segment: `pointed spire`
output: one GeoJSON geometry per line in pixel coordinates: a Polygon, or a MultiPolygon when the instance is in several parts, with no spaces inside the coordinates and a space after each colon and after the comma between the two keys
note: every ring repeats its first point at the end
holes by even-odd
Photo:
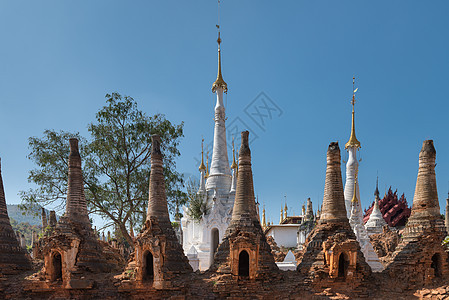
{"type": "Polygon", "coordinates": [[[169,222],[169,216],[166,197],[165,184],[165,180],[163,172],[163,163],[161,150],[160,148],[161,140],[159,135],[154,134],[156,135],[152,135],[151,165],[149,188],[149,198],[147,214],[147,221],[151,217],[155,217],[160,222],[169,222]]]}
{"type": "Polygon", "coordinates": [[[232,216],[232,220],[236,219],[240,219],[243,214],[249,214],[249,216],[255,220],[257,219],[253,182],[253,178],[251,164],[251,151],[250,151],[248,138],[249,132],[244,130],[241,134],[241,144],[239,158],[239,174],[237,180],[236,194],[235,198],[233,211],[232,216]]]}
{"type": "Polygon", "coordinates": [[[208,178],[209,176],[209,161],[208,163],[209,152],[207,152],[206,159],[206,171],[205,178],[208,178]]]}
{"type": "Polygon", "coordinates": [[[356,93],[357,89],[355,89],[355,77],[353,77],[353,94],[351,103],[352,105],[352,122],[351,133],[349,141],[346,143],[345,148],[346,149],[352,147],[361,148],[361,145],[359,141],[357,140],[355,130],[355,112],[354,108],[356,100],[355,99],[355,91],[356,93]]]}
{"type": "Polygon", "coordinates": [[[433,140],[425,140],[419,155],[419,167],[411,215],[409,220],[424,219],[440,218],[440,210],[437,191],[435,169],[436,151],[434,147],[433,140]]]}
{"type": "Polygon", "coordinates": [[[237,167],[237,165],[235,157],[234,139],[234,136],[232,139],[232,145],[233,157],[233,161],[231,165],[231,169],[236,169],[237,167]]]}
{"type": "Polygon", "coordinates": [[[7,209],[6,201],[3,184],[1,169],[1,157],[0,159],[0,223],[2,219],[3,220],[7,221],[9,225],[9,219],[7,209]]]}
{"type": "Polygon", "coordinates": [[[81,168],[81,159],[78,146],[78,139],[74,138],[69,139],[70,145],[70,153],[68,161],[68,188],[67,193],[66,214],[69,219],[80,222],[89,223],[89,220],[87,210],[87,206],[84,191],[84,183],[83,176],[81,168]]]}
{"type": "Polygon", "coordinates": [[[377,175],[376,184],[376,188],[374,194],[376,197],[379,197],[380,193],[379,194],[378,183],[378,177],[377,175]]]}
{"type": "Polygon", "coordinates": [[[225,81],[223,80],[221,68],[221,56],[220,43],[221,45],[220,30],[219,25],[217,25],[218,31],[218,37],[217,41],[218,45],[218,71],[217,78],[213,84],[212,87],[212,91],[214,94],[218,88],[222,89],[224,93],[227,93],[227,85],[225,81]]]}
{"type": "Polygon", "coordinates": [[[265,229],[267,226],[266,221],[266,217],[265,204],[263,207],[262,222],[262,227],[265,229]]]}
{"type": "Polygon", "coordinates": [[[324,195],[321,214],[320,215],[320,224],[325,223],[348,222],[344,198],[340,161],[341,161],[340,150],[338,142],[331,142],[328,148],[327,155],[327,164],[324,195]]]}
{"type": "Polygon", "coordinates": [[[354,188],[353,197],[351,201],[354,206],[357,206],[358,201],[357,196],[357,171],[356,174],[354,182],[354,188]]]}
{"type": "Polygon", "coordinates": [[[279,224],[281,224],[284,219],[283,209],[281,206],[280,215],[280,219],[279,224]]]}
{"type": "Polygon", "coordinates": [[[203,155],[204,157],[203,153],[204,154],[203,146],[204,142],[204,138],[203,137],[201,144],[201,163],[199,167],[199,171],[202,172],[200,171],[206,170],[206,166],[204,164],[204,160],[203,155]]]}

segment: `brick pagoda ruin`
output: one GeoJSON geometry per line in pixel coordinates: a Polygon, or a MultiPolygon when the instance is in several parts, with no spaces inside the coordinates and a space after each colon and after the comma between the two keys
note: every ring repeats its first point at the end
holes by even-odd
{"type": "Polygon", "coordinates": [[[7,209],[3,183],[1,169],[1,158],[0,161],[0,276],[16,274],[31,269],[31,263],[25,251],[20,245],[12,228],[8,214],[7,209]]]}
{"type": "Polygon", "coordinates": [[[151,286],[157,289],[166,289],[174,286],[176,281],[176,277],[182,274],[186,274],[193,271],[176,236],[175,232],[170,221],[167,203],[165,187],[165,180],[163,172],[163,163],[160,145],[161,141],[159,135],[152,135],[151,167],[149,189],[149,199],[146,220],[142,233],[137,236],[135,244],[134,260],[128,264],[125,274],[134,275],[129,279],[134,279],[140,287],[146,287],[151,286]]]}
{"type": "Polygon", "coordinates": [[[105,260],[101,247],[93,231],[88,217],[87,206],[84,191],[84,184],[81,166],[81,159],[78,148],[78,139],[70,139],[70,153],[68,161],[68,186],[66,206],[66,212],[56,224],[56,216],[54,212],[50,212],[50,218],[49,227],[55,227],[53,231],[43,238],[41,241],[44,264],[41,274],[47,284],[52,284],[61,282],[64,287],[69,289],[74,288],[91,288],[94,283],[94,279],[88,279],[85,275],[112,271],[115,268],[105,260]]]}
{"type": "Polygon", "coordinates": [[[440,213],[437,190],[435,168],[436,151],[432,140],[425,140],[423,144],[422,148],[419,154],[419,167],[411,215],[404,230],[402,239],[393,254],[391,260],[386,269],[391,275],[410,285],[416,284],[431,283],[434,279],[441,278],[446,278],[449,276],[447,247],[442,245],[443,240],[447,234],[443,218],[440,213]]]}
{"type": "Polygon", "coordinates": [[[239,155],[238,173],[237,180],[236,195],[230,224],[221,243],[218,248],[214,258],[214,262],[209,270],[216,273],[229,276],[233,279],[256,279],[269,280],[274,278],[274,274],[279,270],[275,262],[270,247],[262,230],[256,210],[251,163],[251,152],[249,147],[248,138],[249,132],[245,131],[241,133],[241,145],[239,155]]]}
{"type": "Polygon", "coordinates": [[[327,157],[327,165],[323,203],[319,222],[309,235],[306,241],[305,250],[301,261],[297,268],[298,271],[305,275],[310,277],[313,283],[318,284],[329,284],[337,282],[345,282],[353,287],[360,285],[362,281],[371,274],[371,270],[364,257],[359,244],[353,231],[350,226],[346,211],[340,164],[340,149],[337,142],[333,142],[328,146],[327,157]]]}

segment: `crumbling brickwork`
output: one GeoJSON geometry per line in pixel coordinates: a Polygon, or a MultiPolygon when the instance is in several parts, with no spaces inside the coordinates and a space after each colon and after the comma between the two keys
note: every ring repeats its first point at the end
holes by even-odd
{"type": "Polygon", "coordinates": [[[28,256],[20,245],[12,228],[8,214],[1,170],[1,159],[0,162],[0,276],[15,274],[31,269],[31,264],[28,256]]]}
{"type": "MultiPolygon", "coordinates": [[[[134,257],[121,278],[129,280],[132,279],[136,285],[142,288],[146,288],[166,289],[174,287],[177,278],[181,275],[193,272],[173,229],[169,217],[165,188],[165,181],[163,173],[163,167],[162,154],[160,148],[161,141],[159,135],[153,135],[152,140],[151,167],[149,189],[149,200],[147,214],[147,218],[142,233],[136,237],[134,257]]],[[[124,288],[132,288],[132,285],[124,288]]]]}
{"type": "Polygon", "coordinates": [[[240,279],[248,279],[273,280],[278,269],[273,257],[270,246],[267,241],[260,224],[256,211],[251,163],[251,152],[249,146],[248,139],[249,131],[241,132],[241,146],[239,154],[239,161],[236,193],[231,222],[220,245],[214,257],[214,261],[209,271],[229,275],[231,279],[235,280],[240,279]]]}
{"type": "Polygon", "coordinates": [[[78,148],[78,139],[70,139],[70,154],[68,162],[69,169],[68,180],[67,207],[65,215],[60,218],[56,225],[56,216],[54,211],[50,212],[50,231],[40,240],[40,244],[44,260],[44,266],[38,277],[46,282],[42,286],[47,287],[52,284],[59,283],[65,288],[91,288],[95,281],[84,278],[86,273],[100,273],[113,271],[117,267],[107,262],[104,257],[101,246],[91,227],[87,212],[87,207],[84,192],[84,186],[83,177],[81,169],[81,159],[78,148]]]}
{"type": "Polygon", "coordinates": [[[411,285],[429,283],[440,278],[446,278],[449,276],[448,259],[448,255],[445,248],[441,243],[447,234],[444,222],[440,214],[436,183],[435,168],[436,151],[432,140],[425,140],[419,155],[419,167],[411,215],[404,230],[402,239],[394,253],[386,269],[391,275],[401,279],[405,283],[411,285]]]}
{"type": "Polygon", "coordinates": [[[323,203],[321,217],[318,224],[312,231],[306,240],[305,250],[297,270],[303,274],[310,277],[315,286],[338,285],[343,281],[348,287],[355,288],[360,285],[371,274],[371,270],[369,266],[366,262],[354,233],[350,226],[346,213],[340,164],[340,151],[338,143],[330,143],[327,153],[327,165],[323,203]]]}

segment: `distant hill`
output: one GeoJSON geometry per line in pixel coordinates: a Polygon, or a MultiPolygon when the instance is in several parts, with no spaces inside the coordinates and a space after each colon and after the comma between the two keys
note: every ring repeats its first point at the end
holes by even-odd
{"type": "MultiPolygon", "coordinates": [[[[10,219],[14,219],[17,223],[29,223],[30,225],[41,226],[42,223],[40,215],[41,215],[41,206],[36,205],[33,209],[31,213],[26,213],[20,210],[18,206],[19,205],[7,205],[8,214],[10,218],[10,219]]],[[[48,220],[49,216],[49,212],[50,211],[46,210],[47,218],[48,220]]]]}

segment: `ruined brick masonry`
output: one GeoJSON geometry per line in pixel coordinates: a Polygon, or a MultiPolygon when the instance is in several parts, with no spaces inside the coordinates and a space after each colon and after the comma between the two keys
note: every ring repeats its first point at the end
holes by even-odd
{"type": "Polygon", "coordinates": [[[244,299],[248,298],[271,299],[406,299],[421,298],[444,299],[449,297],[447,251],[440,243],[447,234],[439,209],[435,173],[436,152],[432,141],[424,141],[419,157],[419,169],[411,215],[402,237],[385,227],[384,232],[371,237],[378,251],[383,253],[382,261],[387,267],[382,273],[372,273],[364,258],[346,215],[341,174],[339,143],[330,143],[327,153],[327,164],[323,205],[320,220],[307,239],[303,252],[295,255],[300,262],[296,271],[282,271],[278,269],[256,214],[250,151],[248,143],[248,132],[243,132],[240,153],[235,202],[230,225],[215,255],[212,267],[206,272],[193,272],[176,237],[168,216],[159,137],[153,136],[149,200],[146,223],[142,232],[137,236],[135,250],[123,273],[123,260],[116,259],[117,253],[105,242],[99,242],[88,221],[82,181],[81,164],[76,141],[71,140],[71,153],[69,159],[69,189],[66,214],[57,223],[54,212],[50,212],[49,229],[39,243],[45,264],[40,272],[26,271],[31,267],[27,255],[21,250],[9,223],[0,172],[0,260],[1,264],[0,295],[2,299],[56,298],[73,299],[244,299]]]}

